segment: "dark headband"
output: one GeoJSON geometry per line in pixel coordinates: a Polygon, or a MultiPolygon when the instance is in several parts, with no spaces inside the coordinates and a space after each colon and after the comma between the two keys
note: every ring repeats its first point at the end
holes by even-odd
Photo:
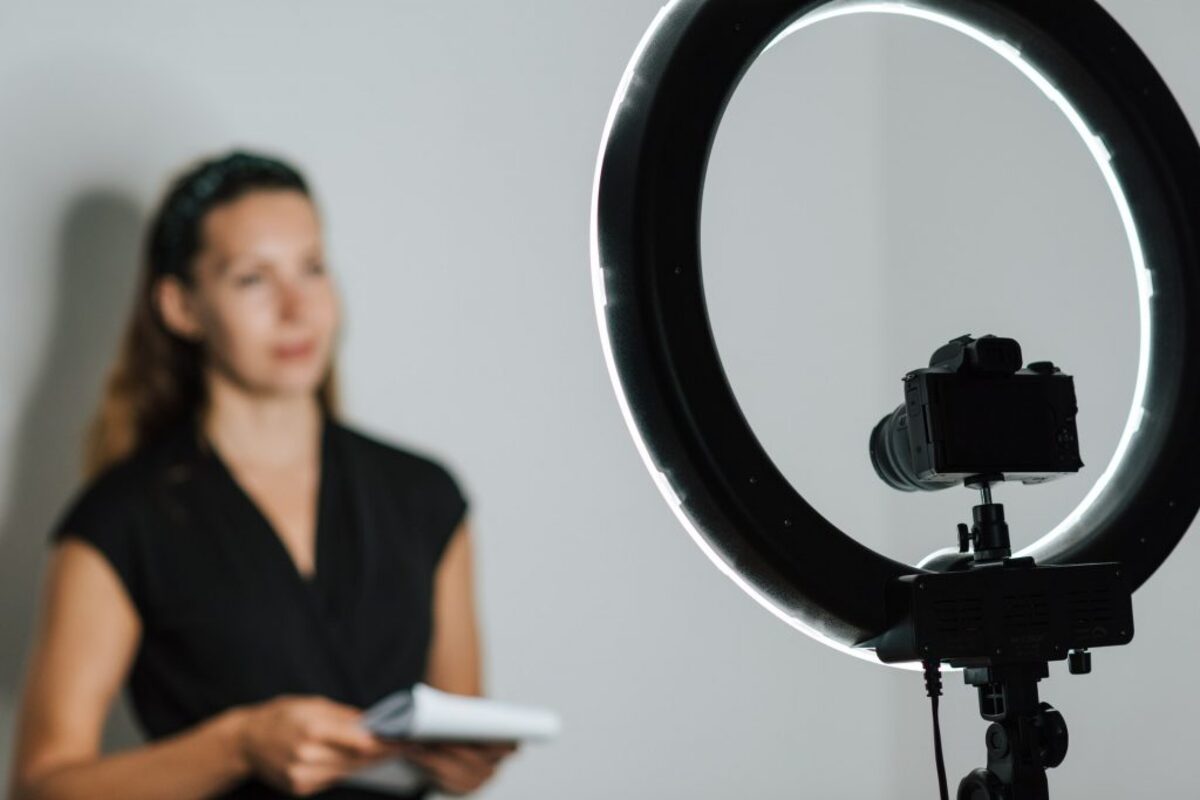
{"type": "Polygon", "coordinates": [[[290,188],[309,194],[307,184],[298,171],[279,160],[239,151],[235,151],[221,158],[207,161],[177,179],[161,208],[151,244],[151,264],[155,276],[173,275],[187,281],[190,277],[190,261],[199,247],[199,225],[204,215],[214,207],[255,189],[290,188]]]}

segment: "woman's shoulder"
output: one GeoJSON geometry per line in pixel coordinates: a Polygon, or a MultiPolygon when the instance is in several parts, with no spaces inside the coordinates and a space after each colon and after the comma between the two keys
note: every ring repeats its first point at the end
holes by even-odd
{"type": "Polygon", "coordinates": [[[52,545],[68,538],[79,539],[95,547],[110,564],[138,609],[146,609],[146,581],[145,514],[172,461],[171,457],[178,451],[178,436],[163,435],[114,460],[76,488],[73,495],[52,524],[48,538],[52,545]]]}
{"type": "Polygon", "coordinates": [[[334,423],[334,427],[345,446],[355,457],[392,471],[409,475],[415,478],[453,478],[453,471],[444,458],[426,449],[398,441],[390,437],[366,430],[358,425],[339,420],[334,423]]]}
{"type": "Polygon", "coordinates": [[[123,526],[153,494],[156,486],[178,460],[181,430],[172,429],[118,457],[84,480],[74,491],[52,532],[55,538],[65,533],[81,533],[83,527],[115,529],[123,526]]]}
{"type": "Polygon", "coordinates": [[[467,511],[469,501],[455,472],[442,458],[428,451],[369,433],[340,422],[334,426],[352,459],[360,466],[359,474],[367,476],[381,492],[409,506],[421,510],[422,515],[428,517],[434,533],[444,537],[456,529],[467,511]]]}

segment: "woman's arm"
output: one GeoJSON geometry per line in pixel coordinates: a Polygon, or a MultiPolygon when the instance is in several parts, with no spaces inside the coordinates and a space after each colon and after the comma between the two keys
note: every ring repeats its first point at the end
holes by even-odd
{"type": "Polygon", "coordinates": [[[248,775],[250,769],[239,748],[240,711],[232,710],[178,735],[100,759],[100,739],[108,710],[124,681],[141,636],[141,621],[123,585],[107,560],[88,543],[69,538],[53,548],[36,640],[27,663],[10,788],[15,800],[63,798],[201,798],[222,791],[248,775]]]}
{"type": "Polygon", "coordinates": [[[476,610],[471,530],[468,521],[464,519],[449,540],[435,573],[434,586],[432,635],[425,680],[428,685],[445,691],[469,695],[483,695],[481,656],[476,610]]]}
{"type": "MultiPolygon", "coordinates": [[[[475,604],[474,577],[471,532],[465,519],[452,535],[436,571],[433,602],[433,632],[425,679],[427,684],[444,691],[470,695],[483,695],[481,653],[475,604]]],[[[500,762],[516,750],[516,743],[467,744],[429,744],[405,743],[406,758],[425,769],[439,790],[454,795],[465,794],[478,788],[495,774],[500,762]]]]}
{"type": "Polygon", "coordinates": [[[100,737],[109,707],[125,679],[142,631],[136,608],[109,562],[89,544],[69,538],[54,550],[48,577],[43,620],[27,669],[10,794],[16,800],[56,800],[106,798],[196,800],[221,793],[251,775],[291,794],[306,795],[322,790],[356,769],[402,754],[400,747],[377,738],[360,725],[362,710],[316,695],[281,695],[266,701],[229,709],[173,736],[100,758],[100,737]]]}

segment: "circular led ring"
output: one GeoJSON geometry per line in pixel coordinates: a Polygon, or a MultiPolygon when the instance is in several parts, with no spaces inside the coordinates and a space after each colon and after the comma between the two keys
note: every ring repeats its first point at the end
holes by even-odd
{"type": "Polygon", "coordinates": [[[745,71],[763,51],[796,29],[848,13],[885,13],[919,17],[969,36],[1011,62],[1063,111],[1102,170],[1125,228],[1137,279],[1141,339],[1133,405],[1114,457],[1080,505],[1052,531],[1021,552],[1047,564],[1119,561],[1132,589],[1139,587],[1167,557],[1193,520],[1200,502],[1200,471],[1189,463],[1200,444],[1200,149],[1184,115],[1150,62],[1114,20],[1093,0],[922,0],[918,2],[856,2],[849,0],[677,0],[663,7],[639,44],[622,78],[607,119],[595,175],[591,221],[592,282],[603,352],[622,413],[645,465],[682,525],[719,568],[773,614],[826,644],[870,659],[871,653],[853,647],[885,629],[884,590],[890,579],[922,569],[899,563],[861,545],[818,513],[788,483],[752,433],[721,366],[704,302],[700,256],[700,207],[708,158],[723,110],[745,71]]]}

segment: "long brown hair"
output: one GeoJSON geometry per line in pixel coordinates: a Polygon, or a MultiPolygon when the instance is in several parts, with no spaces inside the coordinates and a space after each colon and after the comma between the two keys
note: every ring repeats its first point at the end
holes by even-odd
{"type": "MultiPolygon", "coordinates": [[[[84,476],[92,477],[174,425],[197,413],[205,401],[204,354],[200,345],[177,336],[165,326],[154,300],[155,285],[163,277],[174,276],[190,286],[193,279],[192,261],[201,248],[202,221],[206,211],[256,189],[295,189],[312,199],[307,183],[297,170],[280,160],[235,150],[223,156],[197,162],[173,180],[149,223],[144,241],[141,270],[134,307],[104,389],[100,405],[89,426],[84,447],[84,476]]],[[[336,372],[333,362],[318,389],[318,401],[328,413],[338,412],[336,372]]]]}

